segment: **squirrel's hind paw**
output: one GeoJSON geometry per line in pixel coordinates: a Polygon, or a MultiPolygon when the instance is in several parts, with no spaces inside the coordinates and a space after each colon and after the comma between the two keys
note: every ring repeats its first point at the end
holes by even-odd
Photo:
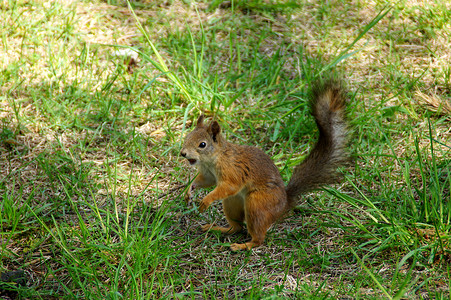
{"type": "Polygon", "coordinates": [[[215,228],[215,224],[206,224],[201,226],[201,230],[205,232],[213,229],[214,226],[215,228]]]}
{"type": "Polygon", "coordinates": [[[256,243],[251,241],[246,243],[240,244],[235,243],[230,246],[230,248],[232,251],[249,250],[250,250],[255,247],[257,247],[262,244],[260,243],[256,243]]]}

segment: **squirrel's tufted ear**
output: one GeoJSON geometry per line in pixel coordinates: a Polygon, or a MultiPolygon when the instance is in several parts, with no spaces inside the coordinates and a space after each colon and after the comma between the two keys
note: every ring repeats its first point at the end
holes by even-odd
{"type": "Polygon", "coordinates": [[[200,127],[203,126],[203,122],[205,117],[203,113],[199,118],[198,118],[196,127],[200,127]]]}
{"type": "Polygon", "coordinates": [[[210,129],[211,136],[213,139],[213,141],[218,142],[217,137],[221,131],[221,126],[219,126],[219,123],[215,121],[214,121],[212,122],[211,122],[210,126],[209,130],[210,129]]]}
{"type": "Polygon", "coordinates": [[[212,121],[209,127],[209,131],[211,135],[214,142],[217,142],[217,136],[220,134],[221,128],[218,122],[216,121],[212,121]]]}

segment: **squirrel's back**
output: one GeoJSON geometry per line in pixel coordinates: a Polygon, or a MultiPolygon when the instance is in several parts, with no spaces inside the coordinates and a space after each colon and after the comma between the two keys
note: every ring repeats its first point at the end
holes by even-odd
{"type": "Polygon", "coordinates": [[[345,120],[345,107],[346,101],[340,84],[335,82],[329,81],[330,82],[318,84],[313,89],[313,96],[311,100],[311,106],[312,112],[319,130],[319,137],[317,142],[313,149],[302,163],[296,167],[286,188],[287,196],[290,206],[294,206],[298,196],[304,193],[315,189],[324,184],[334,183],[338,179],[339,175],[337,168],[345,164],[349,158],[346,149],[348,131],[345,120]]]}
{"type": "Polygon", "coordinates": [[[217,163],[219,169],[223,170],[223,176],[229,176],[233,178],[233,181],[251,183],[257,187],[265,186],[274,184],[284,188],[284,183],[277,168],[272,160],[265,152],[258,148],[253,146],[243,145],[228,143],[226,147],[219,154],[221,158],[217,163]]]}

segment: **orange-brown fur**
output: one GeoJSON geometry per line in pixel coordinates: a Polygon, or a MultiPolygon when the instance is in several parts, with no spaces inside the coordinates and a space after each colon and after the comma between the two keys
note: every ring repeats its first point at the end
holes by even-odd
{"type": "Polygon", "coordinates": [[[333,83],[317,86],[314,92],[314,97],[312,101],[312,111],[320,132],[319,140],[307,158],[295,168],[290,181],[286,187],[278,170],[268,155],[261,150],[255,147],[233,144],[226,141],[221,134],[221,128],[215,120],[208,125],[204,124],[204,116],[199,118],[195,129],[187,135],[181,153],[190,163],[198,167],[199,172],[187,193],[190,197],[192,189],[199,187],[208,187],[216,185],[215,189],[202,199],[198,210],[202,213],[216,200],[222,200],[224,211],[229,227],[220,227],[210,223],[202,226],[203,231],[214,230],[230,234],[241,230],[246,222],[248,232],[252,238],[250,242],[230,245],[232,250],[250,249],[263,243],[266,233],[270,226],[294,205],[299,195],[305,192],[316,188],[323,184],[335,182],[337,178],[336,168],[345,162],[347,156],[344,150],[347,132],[344,117],[345,101],[339,86],[333,83]]]}

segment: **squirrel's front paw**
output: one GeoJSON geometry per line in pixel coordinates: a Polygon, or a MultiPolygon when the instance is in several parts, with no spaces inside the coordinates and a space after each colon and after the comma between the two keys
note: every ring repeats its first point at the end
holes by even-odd
{"type": "Polygon", "coordinates": [[[193,184],[192,183],[185,193],[184,198],[185,202],[188,203],[190,202],[192,198],[194,193],[195,185],[193,184]]]}
{"type": "Polygon", "coordinates": [[[209,207],[211,203],[207,202],[204,198],[200,203],[199,207],[198,209],[200,213],[202,213],[209,207]]]}
{"type": "Polygon", "coordinates": [[[184,199],[186,203],[189,203],[191,200],[192,196],[190,192],[188,191],[187,191],[184,196],[184,199]]]}

